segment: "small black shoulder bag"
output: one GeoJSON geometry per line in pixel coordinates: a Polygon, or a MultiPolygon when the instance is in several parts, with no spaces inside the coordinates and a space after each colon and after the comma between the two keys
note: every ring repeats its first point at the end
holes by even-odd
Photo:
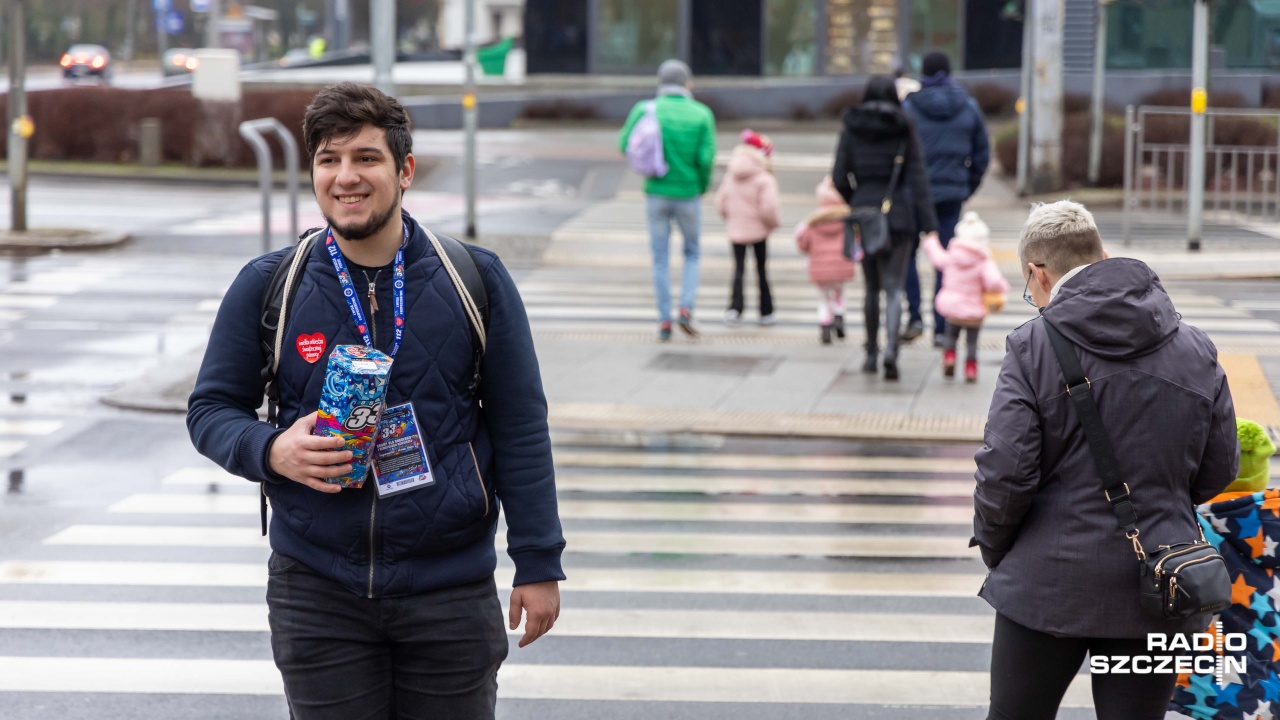
{"type": "Polygon", "coordinates": [[[1085,432],[1097,470],[1104,484],[1104,493],[1111,505],[1119,526],[1131,542],[1139,563],[1139,601],[1142,611],[1150,617],[1167,620],[1186,618],[1206,613],[1216,613],[1231,606],[1231,581],[1223,558],[1206,540],[1198,522],[1199,540],[1161,546],[1157,552],[1148,555],[1140,543],[1136,511],[1131,501],[1128,485],[1121,480],[1115,453],[1098,412],[1089,379],[1085,377],[1074,345],[1045,319],[1044,324],[1065,379],[1067,390],[1085,432]]]}
{"type": "Polygon", "coordinates": [[[859,206],[851,208],[851,214],[845,219],[845,234],[843,251],[846,258],[854,261],[859,245],[866,257],[876,256],[890,248],[891,242],[889,215],[893,202],[893,197],[899,183],[907,149],[907,140],[904,139],[898,146],[886,191],[880,206],[876,207],[859,206]]]}

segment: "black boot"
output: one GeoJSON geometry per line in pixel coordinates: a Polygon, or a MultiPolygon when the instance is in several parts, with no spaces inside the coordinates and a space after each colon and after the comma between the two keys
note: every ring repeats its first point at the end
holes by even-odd
{"type": "Polygon", "coordinates": [[[821,337],[821,341],[823,345],[832,345],[832,331],[833,329],[831,325],[820,325],[821,337]]]}
{"type": "Polygon", "coordinates": [[[843,315],[834,315],[834,330],[836,338],[843,340],[845,337],[845,323],[843,315]]]}
{"type": "Polygon", "coordinates": [[[899,373],[896,358],[890,358],[886,357],[883,362],[884,372],[884,379],[888,381],[895,381],[899,380],[899,373]]]}
{"type": "Polygon", "coordinates": [[[863,363],[861,369],[862,372],[868,374],[875,374],[878,369],[878,351],[874,349],[868,349],[863,363]]]}

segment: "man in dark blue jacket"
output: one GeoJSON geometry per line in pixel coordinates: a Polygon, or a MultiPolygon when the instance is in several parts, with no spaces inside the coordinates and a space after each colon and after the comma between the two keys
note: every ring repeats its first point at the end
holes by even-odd
{"type": "MultiPolygon", "coordinates": [[[[931,191],[938,223],[939,239],[944,247],[948,246],[962,212],[962,205],[978,188],[988,167],[990,155],[988,134],[981,110],[967,92],[951,78],[950,60],[945,53],[934,51],[925,55],[922,61],[921,90],[910,95],[903,103],[904,109],[915,121],[928,166],[931,191]]],[[[923,333],[920,280],[913,252],[905,286],[908,301],[909,325],[902,338],[910,341],[923,333]]],[[[945,320],[934,310],[934,342],[939,346],[945,333],[945,320]]],[[[941,273],[935,273],[935,295],[941,283],[941,273]]]]}
{"type": "Polygon", "coordinates": [[[498,506],[505,508],[508,552],[515,566],[508,625],[514,630],[525,612],[523,647],[549,630],[558,615],[563,539],[557,511],[547,409],[527,316],[512,279],[494,253],[477,248],[473,253],[488,294],[490,317],[478,386],[471,336],[463,303],[426,230],[401,209],[401,195],[412,183],[415,168],[408,115],[397,101],[370,87],[346,82],[318,93],[305,115],[304,131],[315,196],[329,228],[310,248],[311,254],[288,310],[278,372],[279,428],[259,420],[265,360],[258,333],[265,286],[284,251],[269,253],[250,262],[235,279],[222,302],[189,406],[188,425],[196,449],[231,472],[261,484],[273,510],[267,596],[273,651],[296,720],[418,717],[494,718],[497,672],[509,649],[495,581],[498,506]],[[395,494],[380,492],[373,481],[351,490],[326,482],[352,470],[342,439],[312,435],[329,349],[338,345],[370,345],[395,358],[387,384],[386,407],[413,410],[431,480],[395,494]]]}

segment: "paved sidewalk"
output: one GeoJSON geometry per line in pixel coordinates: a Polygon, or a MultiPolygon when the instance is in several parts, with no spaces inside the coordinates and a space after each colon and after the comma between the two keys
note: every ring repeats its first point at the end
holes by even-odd
{"type": "MultiPolygon", "coordinates": [[[[723,227],[710,202],[704,203],[703,274],[698,317],[704,335],[699,341],[678,337],[668,345],[655,342],[648,242],[638,181],[628,181],[617,197],[586,210],[554,233],[542,267],[522,278],[521,285],[533,322],[556,427],[627,430],[979,442],[1008,332],[1035,315],[1023,302],[1015,244],[1028,207],[999,180],[987,183],[971,204],[992,227],[996,256],[1014,288],[1005,312],[989,319],[981,338],[980,377],[976,385],[942,378],[939,353],[923,338],[903,348],[900,359],[902,380],[894,384],[862,373],[861,273],[848,292],[849,339],[830,348],[819,345],[812,291],[789,230],[811,210],[808,196],[784,185],[783,227],[770,242],[770,274],[780,323],[773,328],[754,327],[752,268],[748,268],[748,323],[728,329],[719,320],[727,299],[731,258],[723,227]]],[[[1213,335],[1250,417],[1280,428],[1280,406],[1256,359],[1280,357],[1280,326],[1213,297],[1175,291],[1175,302],[1186,319],[1213,335]]],[[[1242,277],[1280,277],[1280,228],[1272,227],[1250,239],[1247,248],[1210,239],[1198,255],[1171,249],[1173,242],[1107,243],[1112,256],[1133,256],[1150,263],[1166,281],[1242,277]]],[[[1096,209],[1104,234],[1119,225],[1119,208],[1096,209]]],[[[673,285],[680,275],[680,240],[674,235],[671,250],[673,285]]],[[[813,160],[792,158],[792,166],[817,165],[813,160]]]]}

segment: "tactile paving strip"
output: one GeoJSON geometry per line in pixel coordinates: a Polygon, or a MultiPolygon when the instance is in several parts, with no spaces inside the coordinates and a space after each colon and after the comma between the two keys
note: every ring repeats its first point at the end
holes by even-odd
{"type": "Polygon", "coordinates": [[[922,416],[875,413],[849,414],[825,414],[738,412],[691,408],[659,408],[582,403],[551,404],[549,421],[555,429],[636,430],[659,433],[709,433],[787,437],[828,437],[852,439],[873,439],[924,440],[954,442],[981,442],[986,418],[982,416],[922,416]]]}

